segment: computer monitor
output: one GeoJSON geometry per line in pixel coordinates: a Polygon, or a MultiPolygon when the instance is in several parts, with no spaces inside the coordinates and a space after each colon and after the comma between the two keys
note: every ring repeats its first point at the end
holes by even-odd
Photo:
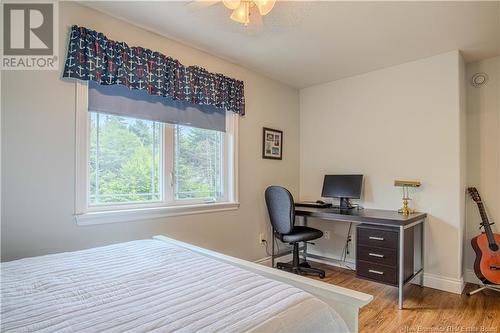
{"type": "Polygon", "coordinates": [[[325,175],[324,180],[322,192],[322,197],[340,198],[340,209],[346,209],[353,208],[350,202],[350,199],[359,199],[361,196],[362,183],[363,179],[363,175],[325,175]]]}

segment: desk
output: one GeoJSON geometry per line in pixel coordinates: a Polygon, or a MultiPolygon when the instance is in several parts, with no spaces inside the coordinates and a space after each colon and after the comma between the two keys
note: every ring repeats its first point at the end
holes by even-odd
{"type": "MultiPolygon", "coordinates": [[[[420,278],[420,285],[423,286],[424,246],[424,224],[427,214],[423,213],[416,213],[405,216],[395,211],[371,209],[359,209],[341,210],[337,208],[296,207],[295,215],[303,218],[303,225],[307,225],[309,217],[329,221],[361,223],[356,228],[357,235],[356,262],[357,276],[398,287],[399,301],[399,308],[403,309],[404,293],[404,286],[419,274],[420,278]],[[414,260],[418,258],[418,266],[414,260]]],[[[307,243],[303,248],[304,257],[307,257],[307,243]]],[[[274,255],[274,236],[272,242],[272,250],[274,255]]],[[[272,256],[272,263],[274,267],[275,256],[272,256]]]]}

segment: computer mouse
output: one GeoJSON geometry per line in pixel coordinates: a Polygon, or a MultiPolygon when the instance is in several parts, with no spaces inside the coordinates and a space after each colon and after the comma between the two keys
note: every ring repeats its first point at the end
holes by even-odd
{"type": "Polygon", "coordinates": [[[319,204],[325,204],[325,202],[321,200],[317,200],[316,203],[319,204]]]}

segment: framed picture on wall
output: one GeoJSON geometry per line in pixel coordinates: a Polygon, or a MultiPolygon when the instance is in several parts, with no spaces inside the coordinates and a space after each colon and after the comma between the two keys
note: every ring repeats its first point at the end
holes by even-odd
{"type": "Polygon", "coordinates": [[[267,159],[274,159],[281,160],[283,151],[283,132],[279,130],[272,129],[263,127],[263,145],[262,158],[267,159]]]}

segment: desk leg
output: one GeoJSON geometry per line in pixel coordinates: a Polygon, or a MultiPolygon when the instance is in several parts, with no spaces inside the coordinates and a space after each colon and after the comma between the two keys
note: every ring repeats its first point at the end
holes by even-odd
{"type": "Polygon", "coordinates": [[[275,268],[274,267],[274,257],[275,239],[274,228],[272,228],[272,233],[271,238],[272,236],[272,241],[271,258],[271,267],[275,268]]]}
{"type": "MultiPolygon", "coordinates": [[[[307,261],[307,242],[304,242],[303,249],[303,260],[306,261],[307,261]]],[[[306,226],[307,226],[308,223],[307,218],[306,216],[303,216],[303,225],[306,226]]]]}
{"type": "Polygon", "coordinates": [[[399,277],[398,282],[399,304],[399,310],[403,309],[403,305],[404,297],[403,293],[404,283],[404,254],[405,256],[404,250],[405,246],[404,245],[404,241],[405,237],[404,232],[404,227],[400,225],[399,236],[399,277]]]}
{"type": "Polygon", "coordinates": [[[425,220],[420,224],[421,232],[421,238],[420,243],[421,246],[420,260],[422,271],[420,274],[420,286],[423,287],[424,287],[424,234],[425,230],[424,223],[425,225],[425,220]]]}

